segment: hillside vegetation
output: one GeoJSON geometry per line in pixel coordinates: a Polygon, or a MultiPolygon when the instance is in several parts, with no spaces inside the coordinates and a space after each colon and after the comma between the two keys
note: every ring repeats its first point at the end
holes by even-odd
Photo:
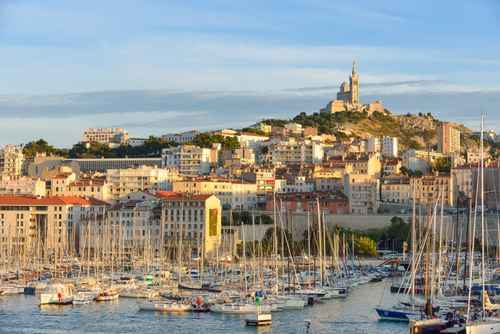
{"type": "MultiPolygon", "coordinates": [[[[435,148],[437,141],[436,129],[440,121],[434,118],[430,113],[414,115],[413,114],[399,115],[395,115],[386,109],[385,112],[375,112],[369,116],[367,112],[343,112],[331,113],[319,112],[311,114],[301,113],[290,120],[267,119],[262,122],[276,126],[282,126],[290,121],[298,123],[304,126],[318,128],[319,134],[333,134],[340,138],[352,137],[364,139],[373,136],[390,136],[398,138],[402,149],[411,148],[419,149],[430,148],[435,148]]],[[[466,145],[475,145],[475,142],[470,140],[470,130],[461,125],[461,130],[464,135],[464,141],[466,145]]]]}

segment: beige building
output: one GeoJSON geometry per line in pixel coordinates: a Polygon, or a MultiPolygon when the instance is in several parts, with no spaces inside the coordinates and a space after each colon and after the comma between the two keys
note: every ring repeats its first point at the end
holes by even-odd
{"type": "Polygon", "coordinates": [[[24,156],[23,152],[22,147],[13,145],[7,145],[0,149],[0,176],[16,177],[22,175],[22,169],[24,160],[24,156]]]}
{"type": "Polygon", "coordinates": [[[402,204],[412,204],[412,194],[409,177],[403,176],[390,176],[383,179],[381,183],[381,202],[395,203],[402,204]]]}
{"type": "Polygon", "coordinates": [[[156,194],[163,203],[162,208],[163,230],[165,241],[174,240],[178,241],[181,236],[183,244],[191,248],[191,253],[195,253],[208,258],[215,258],[221,245],[221,236],[222,222],[221,224],[222,211],[221,202],[216,196],[207,195],[180,194],[173,192],[160,192],[156,194]]]}
{"type": "Polygon", "coordinates": [[[367,174],[346,174],[344,177],[344,192],[349,200],[349,209],[352,214],[360,214],[364,215],[377,213],[379,206],[379,191],[380,183],[379,179],[367,174]]]}
{"type": "Polygon", "coordinates": [[[106,203],[93,199],[86,199],[75,197],[51,197],[39,198],[31,196],[0,196],[0,260],[3,264],[20,266],[24,268],[30,265],[43,263],[47,264],[55,261],[60,262],[70,256],[77,254],[78,246],[78,230],[80,223],[90,215],[102,215],[105,211],[106,203]]]}
{"type": "Polygon", "coordinates": [[[172,182],[181,179],[177,170],[175,169],[168,169],[146,166],[142,166],[137,168],[117,169],[111,169],[107,171],[106,178],[107,183],[110,185],[111,197],[115,200],[127,195],[129,193],[140,191],[149,191],[151,192],[172,190],[172,182]]]}
{"type": "Polygon", "coordinates": [[[444,122],[439,125],[437,129],[438,145],[438,151],[444,154],[456,153],[460,153],[460,131],[457,126],[451,123],[444,122]]]}
{"type": "Polygon", "coordinates": [[[61,170],[57,174],[53,174],[47,175],[44,179],[46,183],[47,195],[50,196],[63,196],[68,195],[68,189],[70,184],[76,181],[76,173],[61,170]]]}
{"type": "Polygon", "coordinates": [[[364,154],[348,158],[344,160],[345,164],[345,169],[352,174],[366,174],[371,176],[379,177],[382,170],[382,165],[380,160],[380,156],[377,154],[364,154]]]}
{"type": "Polygon", "coordinates": [[[213,194],[219,199],[223,208],[240,209],[246,210],[255,208],[257,203],[257,187],[256,183],[248,183],[240,180],[219,178],[195,178],[193,179],[177,181],[173,182],[173,191],[175,192],[187,194],[213,194]]]}
{"type": "Polygon", "coordinates": [[[10,178],[8,177],[0,177],[0,195],[21,195],[46,196],[46,183],[39,179],[34,179],[27,177],[10,178]]]}
{"type": "Polygon", "coordinates": [[[452,176],[448,175],[429,175],[417,178],[411,178],[411,186],[415,188],[415,199],[417,203],[431,205],[440,204],[442,199],[445,206],[454,206],[455,201],[454,192],[454,184],[452,176]]]}
{"type": "Polygon", "coordinates": [[[113,199],[110,182],[109,184],[105,179],[101,178],[83,178],[70,183],[67,187],[65,194],[66,196],[89,197],[95,198],[104,201],[109,201],[113,199]]]}

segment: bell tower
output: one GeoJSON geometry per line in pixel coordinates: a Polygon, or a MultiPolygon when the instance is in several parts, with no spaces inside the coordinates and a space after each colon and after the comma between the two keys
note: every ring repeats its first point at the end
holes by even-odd
{"type": "Polygon", "coordinates": [[[350,103],[353,105],[358,105],[359,103],[359,77],[357,73],[356,65],[356,61],[353,61],[352,70],[349,83],[350,87],[350,103]]]}

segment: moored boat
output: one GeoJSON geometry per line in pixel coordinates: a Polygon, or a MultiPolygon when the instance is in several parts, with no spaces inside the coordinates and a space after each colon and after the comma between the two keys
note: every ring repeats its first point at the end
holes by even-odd
{"type": "Polygon", "coordinates": [[[55,283],[47,286],[40,295],[39,300],[39,305],[54,304],[62,305],[65,304],[70,304],[73,302],[74,294],[74,290],[72,285],[59,283],[55,283]]]}

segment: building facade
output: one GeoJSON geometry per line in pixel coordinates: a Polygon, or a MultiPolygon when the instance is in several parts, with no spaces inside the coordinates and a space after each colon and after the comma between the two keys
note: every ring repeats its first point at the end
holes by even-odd
{"type": "Polygon", "coordinates": [[[218,159],[218,153],[216,148],[209,149],[191,145],[179,145],[181,146],[164,149],[162,151],[162,166],[165,168],[173,168],[178,170],[180,175],[192,177],[209,174],[212,168],[216,163],[218,159]]]}
{"type": "Polygon", "coordinates": [[[437,129],[438,145],[438,151],[444,154],[456,153],[460,153],[460,130],[453,124],[444,122],[439,125],[437,129]]]}

